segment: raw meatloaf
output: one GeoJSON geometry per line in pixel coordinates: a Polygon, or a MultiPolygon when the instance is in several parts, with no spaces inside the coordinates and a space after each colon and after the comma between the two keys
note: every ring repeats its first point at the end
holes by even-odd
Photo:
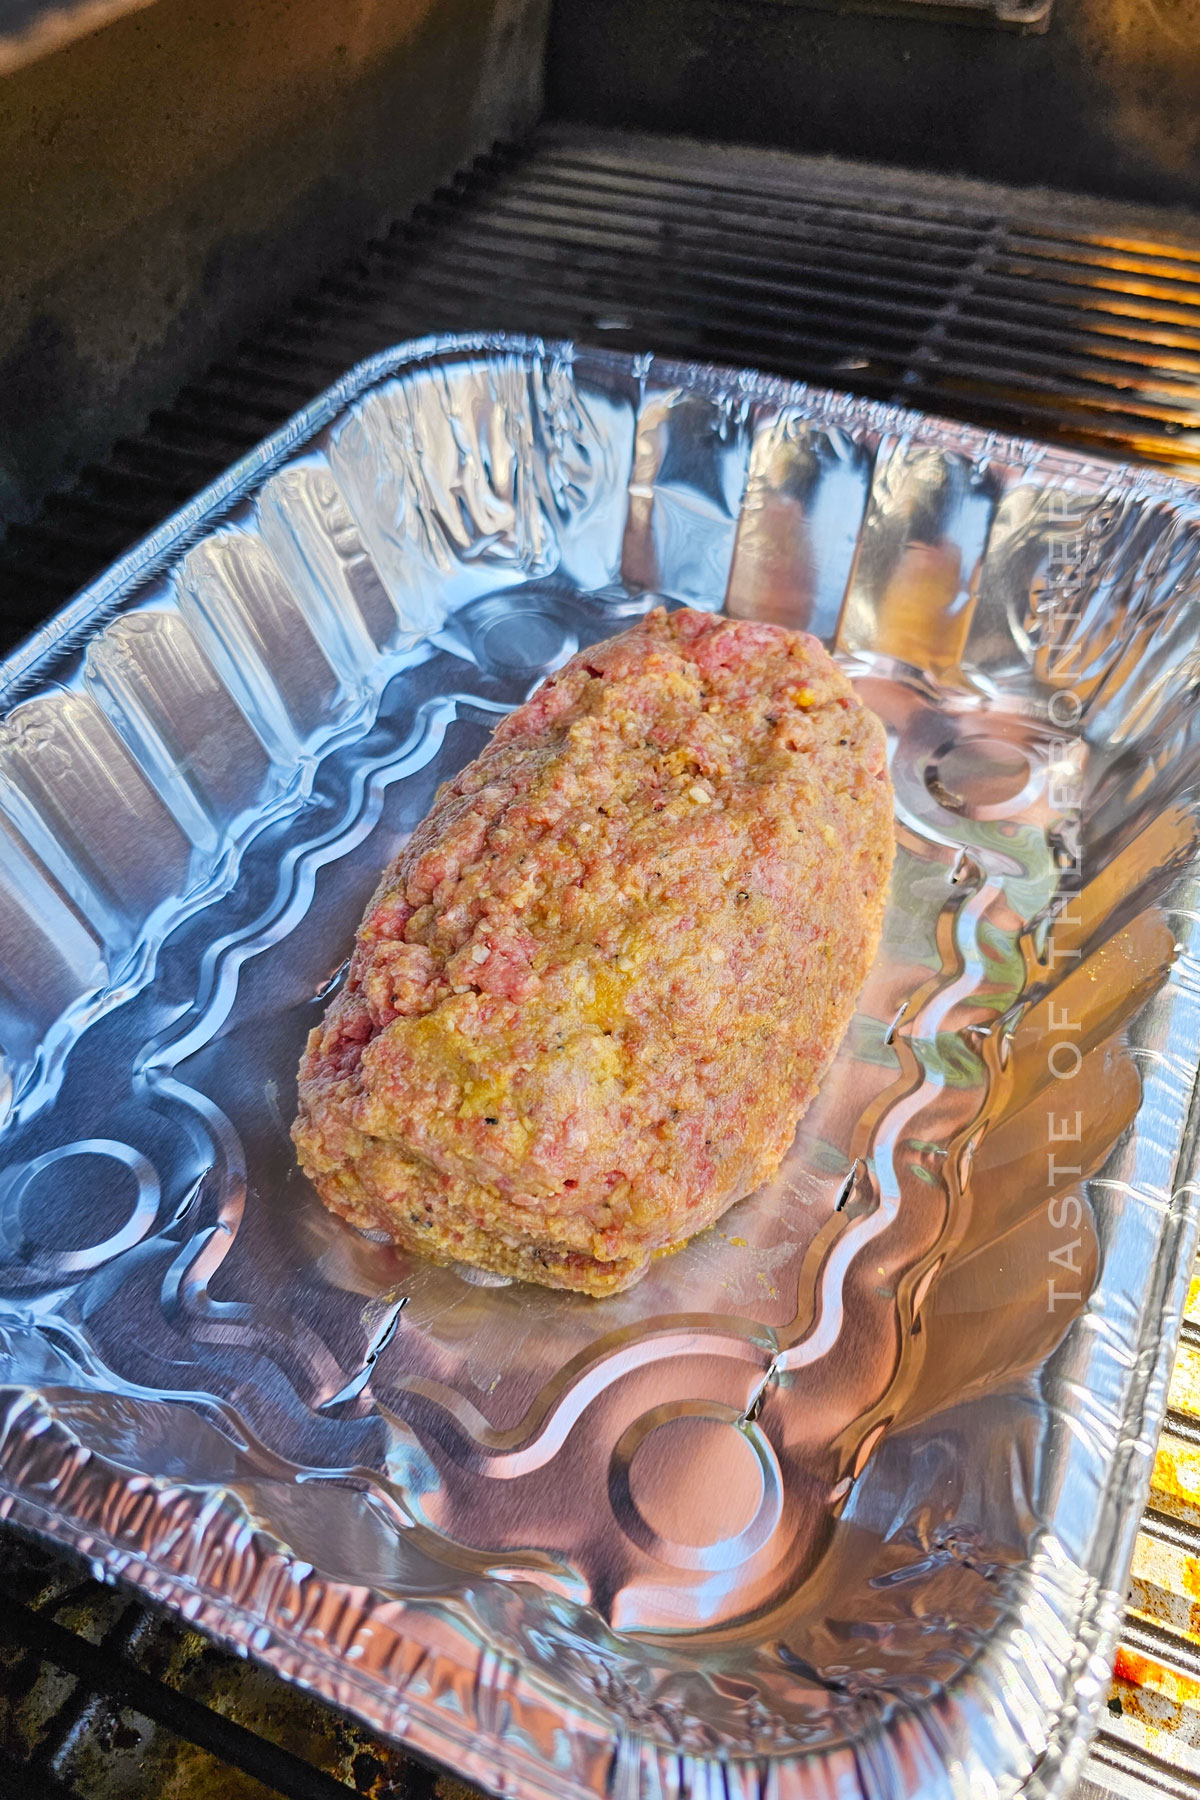
{"type": "Polygon", "coordinates": [[[361,924],[346,983],[311,1036],[301,1065],[295,1138],[302,1164],[327,1206],[359,1227],[381,1229],[409,1250],[600,1296],[635,1282],[655,1254],[681,1244],[773,1173],[845,1029],[878,942],[894,841],[883,729],[814,638],[762,624],[660,609],[622,635],[583,651],[501,724],[483,753],[439,791],[431,811],[383,877],[361,924]]]}

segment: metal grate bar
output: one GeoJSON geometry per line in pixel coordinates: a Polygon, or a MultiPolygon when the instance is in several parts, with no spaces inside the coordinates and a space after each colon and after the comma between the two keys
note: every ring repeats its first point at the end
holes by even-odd
{"type": "Polygon", "coordinates": [[[216,1647],[186,1626],[83,1575],[76,1561],[0,1532],[0,1589],[6,1602],[0,1620],[0,1800],[146,1800],[163,1795],[244,1800],[348,1800],[353,1794],[383,1800],[480,1800],[473,1788],[428,1766],[269,1672],[216,1647]]]}
{"type": "MultiPolygon", "coordinates": [[[[1147,1791],[1170,1800],[1195,1800],[1200,1793],[1200,1781],[1167,1761],[1118,1739],[1103,1728],[1094,1742],[1089,1759],[1088,1770],[1093,1780],[1118,1777],[1111,1785],[1120,1793],[1135,1792],[1147,1791]]],[[[1097,1790],[1089,1783],[1093,1794],[1097,1790]]]]}
{"type": "Polygon", "coordinates": [[[290,1800],[346,1800],[346,1788],[283,1747],[270,1744],[251,1731],[150,1676],[116,1654],[110,1644],[95,1645],[32,1609],[17,1607],[0,1613],[0,1635],[76,1677],[88,1690],[118,1701],[204,1748],[230,1766],[239,1769],[290,1800]]]}
{"type": "MultiPolygon", "coordinates": [[[[852,164],[787,157],[774,158],[772,171],[754,163],[749,174],[734,170],[733,159],[718,148],[705,154],[700,146],[684,145],[685,161],[676,156],[669,161],[670,140],[653,143],[648,162],[644,146],[632,146],[615,133],[605,149],[596,136],[585,148],[568,133],[550,134],[541,141],[540,167],[549,170],[570,170],[588,180],[609,178],[618,183],[654,185],[672,193],[700,193],[707,202],[724,194],[740,213],[744,204],[785,208],[843,203],[848,198],[863,217],[905,217],[954,230],[988,228],[994,220],[994,210],[965,204],[948,206],[907,196],[895,187],[886,201],[852,164]],[[804,169],[804,183],[797,182],[797,171],[804,169]]],[[[488,166],[484,158],[475,167],[488,166]]]]}

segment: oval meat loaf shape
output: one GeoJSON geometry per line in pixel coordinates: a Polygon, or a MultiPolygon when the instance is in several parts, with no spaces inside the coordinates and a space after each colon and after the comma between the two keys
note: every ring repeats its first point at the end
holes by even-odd
{"type": "Polygon", "coordinates": [[[295,1140],[302,1166],[334,1213],[438,1261],[456,1260],[545,1285],[603,1295],[633,1284],[654,1256],[686,1241],[774,1172],[843,1034],[877,948],[895,840],[883,728],[814,637],[693,611],[656,611],[625,633],[581,652],[500,724],[483,753],[440,789],[430,812],[382,878],[359,929],[346,983],[309,1039],[300,1070],[295,1140]]]}

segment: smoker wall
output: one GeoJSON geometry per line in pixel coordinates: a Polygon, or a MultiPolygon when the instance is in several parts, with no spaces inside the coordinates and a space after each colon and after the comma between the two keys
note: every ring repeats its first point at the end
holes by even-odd
{"type": "Polygon", "coordinates": [[[243,333],[496,138],[528,125],[539,114],[548,0],[189,0],[157,1],[0,78],[0,526],[31,514],[42,497],[168,398],[209,359],[231,348],[243,333]]]}
{"type": "Polygon", "coordinates": [[[1163,204],[1200,202],[1200,3],[1196,0],[1057,0],[1045,36],[1021,36],[993,28],[841,11],[832,0],[557,0],[550,46],[548,95],[553,112],[577,120],[751,142],[1163,204]]]}

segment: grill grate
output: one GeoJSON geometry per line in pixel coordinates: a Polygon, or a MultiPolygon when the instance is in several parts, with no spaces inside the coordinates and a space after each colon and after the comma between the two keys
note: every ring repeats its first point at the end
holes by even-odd
{"type": "MultiPolygon", "coordinates": [[[[437,330],[500,328],[762,368],[1200,475],[1200,230],[1133,211],[774,154],[555,128],[483,158],[385,239],[198,380],[29,525],[14,527],[0,549],[0,643],[20,636],[354,362],[403,338],[437,330]]],[[[51,1568],[37,1599],[0,1613],[0,1794],[214,1792],[229,1800],[354,1791],[429,1800],[433,1777],[349,1724],[127,1600],[105,1624],[112,1597],[22,1550],[13,1569],[51,1568]],[[298,1750],[273,1756],[270,1735],[219,1717],[252,1707],[298,1750]],[[141,1781],[111,1747],[142,1733],[141,1781]],[[190,1774],[164,1779],[163,1733],[190,1774]]],[[[1088,1775],[1125,1793],[1155,1789],[1200,1800],[1200,1280],[1194,1285],[1108,1710],[1088,1775]]],[[[435,1793],[450,1800],[459,1785],[441,1777],[435,1793]]]]}
{"type": "Polygon", "coordinates": [[[0,611],[11,643],[353,362],[400,339],[434,330],[501,328],[763,368],[1032,434],[1200,471],[1200,230],[1152,229],[1142,214],[1089,202],[1035,201],[1005,190],[906,176],[815,159],[556,128],[484,157],[380,243],[190,387],[66,494],[53,498],[36,524],[14,526],[0,549],[0,611]]]}
{"type": "Polygon", "coordinates": [[[192,1631],[99,1584],[57,1556],[10,1538],[0,1541],[0,1586],[6,1597],[0,1616],[0,1800],[149,1800],[152,1795],[194,1800],[353,1800],[477,1800],[476,1790],[425,1767],[275,1677],[216,1648],[192,1631]]]}

